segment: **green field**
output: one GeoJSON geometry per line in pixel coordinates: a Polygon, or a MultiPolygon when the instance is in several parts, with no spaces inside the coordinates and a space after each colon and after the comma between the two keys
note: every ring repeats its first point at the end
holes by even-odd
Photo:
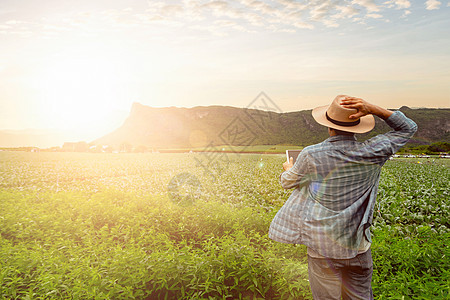
{"type": "MultiPolygon", "coordinates": [[[[245,152],[256,153],[285,153],[286,150],[291,149],[297,149],[301,150],[303,147],[296,146],[290,145],[258,145],[240,146],[220,145],[222,146],[217,146],[217,149],[223,151],[227,151],[245,153],[245,152]]],[[[201,148],[194,148],[191,150],[196,151],[202,151],[206,148],[205,147],[201,148]]],[[[208,149],[207,146],[206,149],[208,149]]]]}
{"type": "MultiPolygon", "coordinates": [[[[270,221],[292,192],[281,189],[278,180],[285,155],[229,154],[198,153],[186,154],[120,154],[0,152],[0,299],[280,299],[311,299],[308,280],[305,247],[276,243],[267,238],[270,221]]],[[[376,299],[448,299],[450,282],[449,244],[450,234],[449,212],[450,204],[450,160],[399,159],[387,162],[383,168],[374,218],[372,253],[374,260],[373,288],[376,299]]]]}

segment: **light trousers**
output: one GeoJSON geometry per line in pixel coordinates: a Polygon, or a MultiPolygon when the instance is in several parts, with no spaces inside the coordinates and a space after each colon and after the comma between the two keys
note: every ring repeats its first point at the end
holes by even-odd
{"type": "Polygon", "coordinates": [[[358,299],[369,300],[373,299],[373,295],[371,285],[373,266],[371,249],[350,259],[315,258],[308,255],[308,269],[310,286],[315,300],[342,299],[349,300],[358,299]]]}

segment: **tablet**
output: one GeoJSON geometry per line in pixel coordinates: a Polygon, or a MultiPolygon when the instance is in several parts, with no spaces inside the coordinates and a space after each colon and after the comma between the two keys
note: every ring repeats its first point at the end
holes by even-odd
{"type": "Polygon", "coordinates": [[[290,159],[290,157],[292,157],[295,164],[297,158],[301,151],[302,150],[286,150],[286,153],[287,161],[291,160],[290,159]]]}

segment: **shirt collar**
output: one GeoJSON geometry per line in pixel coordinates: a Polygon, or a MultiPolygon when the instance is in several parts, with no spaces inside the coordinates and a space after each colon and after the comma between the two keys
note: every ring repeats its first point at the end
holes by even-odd
{"type": "Polygon", "coordinates": [[[356,141],[356,137],[353,135],[354,136],[338,135],[334,135],[336,136],[332,136],[327,139],[328,142],[332,142],[339,141],[347,140],[356,141]]]}

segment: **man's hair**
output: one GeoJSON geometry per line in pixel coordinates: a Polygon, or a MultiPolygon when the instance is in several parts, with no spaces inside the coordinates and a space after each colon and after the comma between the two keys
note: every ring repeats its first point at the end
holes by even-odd
{"type": "Polygon", "coordinates": [[[344,131],[332,128],[330,129],[333,129],[336,133],[338,135],[352,136],[356,134],[355,133],[344,131]]]}

